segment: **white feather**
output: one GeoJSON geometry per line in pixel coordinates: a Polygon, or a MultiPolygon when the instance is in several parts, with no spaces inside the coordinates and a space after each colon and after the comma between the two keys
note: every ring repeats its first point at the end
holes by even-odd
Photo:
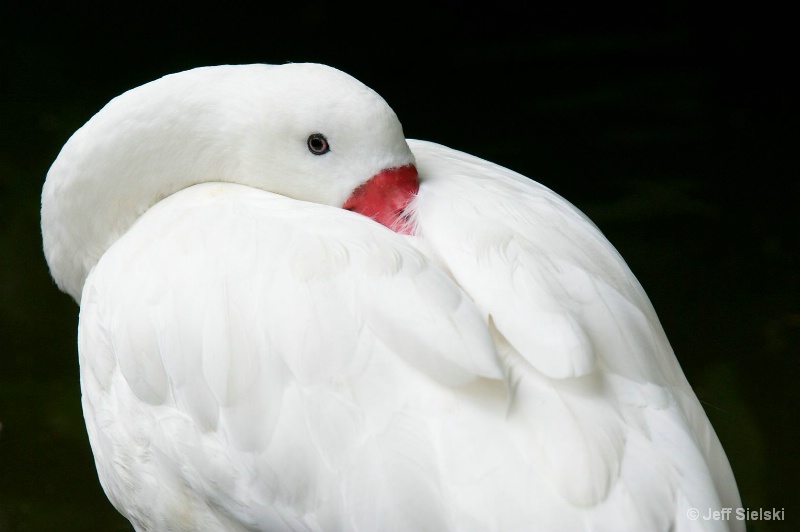
{"type": "Polygon", "coordinates": [[[69,140],[50,172],[43,193],[42,222],[46,255],[57,283],[81,302],[79,341],[84,412],[101,482],[112,503],[140,530],[740,530],[742,522],[689,521],[686,511],[740,506],[737,489],[722,448],[680,368],[647,297],[617,252],[587,218],[555,193],[511,171],[439,145],[404,139],[395,115],[379,97],[345,74],[320,65],[251,66],[200,69],[164,78],[118,97],[69,140]],[[414,237],[397,234],[367,218],[339,208],[352,190],[380,169],[416,162],[422,187],[409,212],[414,237]],[[306,134],[328,131],[332,152],[319,158],[304,148],[306,134]]]}

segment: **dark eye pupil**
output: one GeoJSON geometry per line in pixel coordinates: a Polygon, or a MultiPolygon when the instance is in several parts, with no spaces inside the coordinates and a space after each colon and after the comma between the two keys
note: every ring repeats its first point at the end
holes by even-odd
{"type": "Polygon", "coordinates": [[[316,133],[309,136],[307,143],[309,149],[312,153],[316,155],[320,155],[328,152],[330,149],[328,142],[325,136],[318,133],[316,133]]]}

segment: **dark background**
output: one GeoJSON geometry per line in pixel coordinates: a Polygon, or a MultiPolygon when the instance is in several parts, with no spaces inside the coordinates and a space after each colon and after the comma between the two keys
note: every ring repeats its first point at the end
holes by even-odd
{"type": "Polygon", "coordinates": [[[77,306],[50,282],[42,252],[38,224],[39,194],[47,169],[70,134],[116,94],[168,73],[214,63],[322,61],[348,72],[382,94],[399,115],[408,137],[432,140],[507,166],[546,184],[585,211],[619,249],[651,297],[679,359],[728,452],[746,507],[785,509],[786,523],[750,522],[751,530],[793,530],[800,521],[797,444],[800,321],[798,224],[798,20],[778,3],[561,3],[558,8],[531,3],[530,11],[486,2],[374,3],[364,10],[311,0],[290,8],[236,6],[231,3],[170,5],[29,2],[24,10],[0,1],[0,424],[0,531],[129,530],[99,488],[81,416],[76,347],[77,306]]]}

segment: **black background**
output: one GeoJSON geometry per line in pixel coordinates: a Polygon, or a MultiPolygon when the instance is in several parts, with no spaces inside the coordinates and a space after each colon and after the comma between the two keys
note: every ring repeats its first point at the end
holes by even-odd
{"type": "Polygon", "coordinates": [[[39,194],[47,169],[70,134],[116,94],[168,73],[216,63],[321,61],[348,72],[379,92],[398,113],[408,137],[435,141],[502,164],[546,184],[585,211],[619,249],[651,297],[679,359],[728,452],[746,507],[785,509],[786,522],[750,522],[752,530],[791,530],[799,515],[797,442],[800,323],[798,240],[798,20],[779,3],[659,2],[530,4],[528,8],[480,2],[376,3],[360,8],[309,0],[292,7],[226,3],[142,4],[28,2],[25,9],[0,3],[0,366],[0,530],[129,530],[99,488],[81,417],[76,346],[77,307],[49,281],[38,229],[39,194]]]}

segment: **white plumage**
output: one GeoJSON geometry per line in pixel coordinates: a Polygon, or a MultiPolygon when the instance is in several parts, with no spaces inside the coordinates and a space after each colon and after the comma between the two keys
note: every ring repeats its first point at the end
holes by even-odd
{"type": "Polygon", "coordinates": [[[42,222],[45,252],[56,283],[80,303],[79,343],[84,413],[101,483],[114,505],[139,530],[714,530],[743,529],[743,522],[689,520],[686,511],[740,507],[737,488],[723,449],[680,368],[646,295],[620,256],[587,218],[552,191],[504,168],[440,145],[405,139],[394,113],[379,96],[342,72],[319,65],[205,67],[163,78],[116,97],[69,140],[50,170],[43,191],[42,222]],[[397,214],[398,226],[342,209],[371,177],[416,164],[420,193],[397,214]],[[308,139],[322,133],[331,151],[315,154],[308,139]]]}

